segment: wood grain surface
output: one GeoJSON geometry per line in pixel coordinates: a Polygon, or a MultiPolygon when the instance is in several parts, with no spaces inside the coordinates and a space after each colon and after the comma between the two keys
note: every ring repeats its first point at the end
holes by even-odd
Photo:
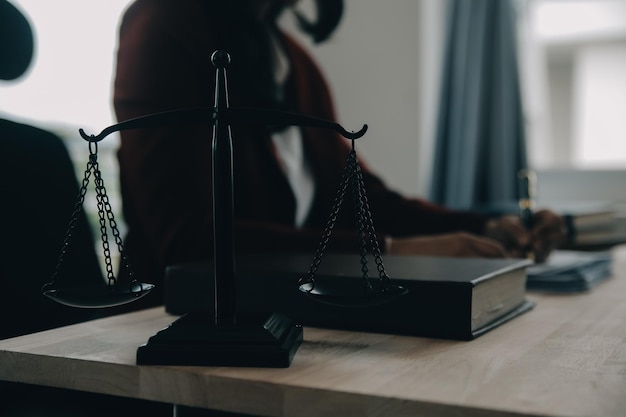
{"type": "Polygon", "coordinates": [[[528,294],[537,304],[535,309],[470,342],[432,339],[309,328],[304,329],[304,341],[288,369],[249,368],[135,366],[136,349],[152,335],[176,319],[161,308],[147,310],[0,341],[0,380],[20,382],[266,416],[466,416],[470,417],[513,416],[565,416],[626,417],[626,247],[616,247],[612,278],[589,293],[574,295],[528,294]]]}

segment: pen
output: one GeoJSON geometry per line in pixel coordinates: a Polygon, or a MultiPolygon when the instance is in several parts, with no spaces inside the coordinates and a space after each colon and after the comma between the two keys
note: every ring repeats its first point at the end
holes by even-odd
{"type": "Polygon", "coordinates": [[[523,169],[518,172],[519,195],[518,200],[520,219],[525,228],[529,230],[533,227],[536,186],[536,174],[532,171],[528,169],[523,169]]]}
{"type": "MultiPolygon", "coordinates": [[[[518,196],[519,214],[522,225],[528,230],[532,229],[534,225],[534,213],[536,189],[536,174],[532,171],[528,169],[523,169],[518,172],[518,196]]],[[[534,259],[535,255],[532,249],[532,245],[526,249],[526,256],[530,259],[534,259]]]]}

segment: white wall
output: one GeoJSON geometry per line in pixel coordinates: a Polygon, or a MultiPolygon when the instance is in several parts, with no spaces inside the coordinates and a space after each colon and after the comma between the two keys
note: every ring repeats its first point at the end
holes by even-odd
{"type": "Polygon", "coordinates": [[[580,49],[576,55],[575,90],[579,97],[574,102],[577,106],[573,109],[576,134],[573,138],[573,160],[578,167],[595,169],[604,168],[626,169],[626,119],[623,112],[626,107],[626,38],[611,43],[588,46],[580,49]]]}
{"type": "MultiPolygon", "coordinates": [[[[413,195],[426,195],[429,179],[439,71],[441,60],[443,20],[445,0],[345,0],[345,14],[340,26],[330,41],[321,45],[314,45],[303,39],[324,70],[333,90],[341,124],[349,130],[357,130],[366,122],[370,128],[364,138],[357,141],[357,150],[361,158],[369,163],[392,188],[413,195]]],[[[291,28],[288,20],[285,27],[291,28]]]]}
{"type": "Polygon", "coordinates": [[[571,0],[567,1],[527,0],[525,36],[523,45],[526,103],[530,156],[534,166],[539,169],[570,169],[581,170],[616,169],[623,170],[626,166],[626,145],[623,136],[626,125],[621,110],[626,102],[625,88],[626,82],[626,0],[571,0]]]}

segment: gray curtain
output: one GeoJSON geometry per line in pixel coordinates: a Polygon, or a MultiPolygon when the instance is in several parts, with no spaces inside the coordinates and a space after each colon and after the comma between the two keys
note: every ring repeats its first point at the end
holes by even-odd
{"type": "Polygon", "coordinates": [[[517,56],[515,11],[512,0],[449,0],[447,39],[444,61],[436,138],[434,167],[431,200],[453,208],[468,209],[512,203],[517,199],[517,172],[527,164],[517,56]]]}

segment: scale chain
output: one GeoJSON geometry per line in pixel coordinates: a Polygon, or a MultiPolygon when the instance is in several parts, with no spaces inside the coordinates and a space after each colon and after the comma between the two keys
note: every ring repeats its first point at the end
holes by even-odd
{"type": "Polygon", "coordinates": [[[340,186],[334,200],[330,216],[328,220],[319,245],[315,253],[313,261],[306,276],[299,280],[299,284],[307,282],[314,285],[316,279],[314,278],[322,258],[325,252],[339,213],[350,180],[349,171],[349,162],[344,168],[340,182],[340,186]]]}
{"type": "Polygon", "coordinates": [[[105,199],[108,205],[108,200],[99,168],[99,165],[97,159],[93,164],[95,186],[101,238],[104,256],[107,279],[110,285],[115,283],[115,277],[113,271],[110,249],[108,238],[107,227],[106,220],[107,222],[105,199]]]}
{"type": "Polygon", "coordinates": [[[100,227],[102,244],[104,252],[106,272],[109,284],[115,284],[116,280],[113,270],[110,252],[106,221],[108,220],[110,228],[123,263],[122,265],[129,273],[130,283],[134,282],[134,276],[120,235],[103,181],[97,160],[97,155],[94,155],[93,168],[100,227]]]}
{"type": "Polygon", "coordinates": [[[89,159],[86,165],[84,175],[74,207],[60,254],[50,283],[46,284],[45,288],[54,286],[59,275],[66,255],[83,206],[92,171],[94,176],[100,231],[105,262],[106,274],[109,285],[114,285],[116,280],[113,269],[107,230],[107,220],[121,257],[122,265],[128,272],[131,285],[135,283],[134,274],[127,254],[124,248],[117,224],[111,207],[99,166],[97,155],[97,142],[89,142],[89,159]]]}
{"type": "Polygon", "coordinates": [[[91,159],[87,162],[87,167],[84,172],[84,176],[79,191],[67,229],[57,263],[50,282],[44,287],[52,287],[56,284],[56,280],[61,271],[61,268],[63,263],[73,236],[73,232],[75,229],[84,201],[91,174],[91,159]]]}
{"type": "Polygon", "coordinates": [[[371,208],[370,208],[367,196],[365,192],[365,187],[360,167],[358,163],[356,165],[356,176],[360,189],[362,190],[361,195],[361,203],[363,207],[363,212],[365,219],[367,229],[369,236],[371,249],[375,259],[375,261],[379,275],[379,277],[384,285],[388,282],[389,278],[385,270],[378,241],[376,238],[376,234],[373,222],[371,208]]]}
{"type": "Polygon", "coordinates": [[[355,213],[359,236],[360,248],[362,278],[365,284],[365,289],[368,293],[372,291],[371,285],[368,279],[369,268],[368,267],[367,251],[366,226],[364,220],[365,216],[362,197],[363,191],[358,180],[357,171],[358,164],[354,148],[350,153],[350,158],[349,163],[351,167],[350,171],[351,175],[351,182],[353,190],[353,196],[355,208],[355,213]]]}
{"type": "Polygon", "coordinates": [[[368,276],[367,255],[368,251],[367,244],[369,239],[370,249],[374,257],[383,291],[387,288],[389,278],[385,270],[373,223],[371,211],[366,194],[364,182],[354,146],[354,141],[352,141],[352,148],[348,156],[346,165],[342,174],[338,191],[332,206],[331,213],[324,231],[313,261],[307,274],[299,280],[299,284],[308,283],[315,285],[315,275],[327,247],[349,184],[352,188],[356,213],[356,219],[359,235],[362,277],[366,286],[366,291],[373,291],[368,276]]]}

